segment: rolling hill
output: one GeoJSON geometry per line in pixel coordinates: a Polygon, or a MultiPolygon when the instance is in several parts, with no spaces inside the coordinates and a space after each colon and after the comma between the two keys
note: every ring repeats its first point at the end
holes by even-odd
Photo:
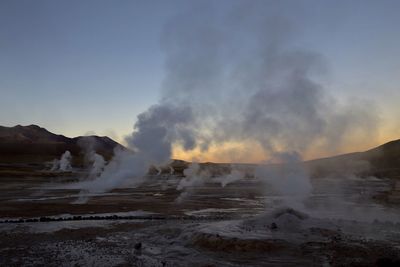
{"type": "Polygon", "coordinates": [[[59,158],[66,150],[70,151],[77,161],[83,157],[85,148],[90,146],[99,154],[103,155],[106,159],[110,159],[113,155],[115,148],[119,148],[124,149],[124,147],[108,137],[90,136],[81,136],[73,138],[69,138],[65,136],[52,133],[43,128],[36,125],[23,126],[18,125],[13,127],[8,127],[0,126],[0,163],[39,163],[51,160],[55,158],[59,158]]]}
{"type": "MultiPolygon", "coordinates": [[[[68,149],[74,157],[76,166],[82,164],[85,149],[89,146],[98,153],[104,156],[107,160],[112,157],[115,148],[125,149],[123,146],[108,137],[90,136],[81,136],[73,138],[69,138],[65,136],[52,133],[43,128],[36,125],[23,126],[19,125],[12,127],[8,127],[0,126],[0,163],[41,163],[58,158],[68,149]]],[[[305,163],[312,176],[319,177],[333,174],[354,173],[361,175],[372,175],[380,177],[385,177],[400,178],[400,138],[372,149],[362,152],[358,152],[307,161],[305,163]]],[[[227,164],[209,163],[201,163],[201,168],[207,169],[213,173],[217,174],[228,173],[232,164],[226,163],[227,164]]],[[[189,162],[178,160],[174,160],[171,165],[177,173],[183,174],[183,170],[188,167],[189,162]]],[[[250,176],[257,164],[235,164],[235,167],[247,171],[250,176]]],[[[169,173],[170,169],[167,165],[161,168],[163,173],[169,173]]],[[[157,173],[157,169],[151,168],[150,173],[157,173]]]]}
{"type": "Polygon", "coordinates": [[[344,173],[348,172],[355,173],[359,175],[371,175],[379,177],[383,177],[400,178],[400,139],[391,141],[375,148],[362,152],[357,152],[335,156],[333,157],[318,159],[305,162],[314,176],[323,176],[334,173],[344,173]]]}

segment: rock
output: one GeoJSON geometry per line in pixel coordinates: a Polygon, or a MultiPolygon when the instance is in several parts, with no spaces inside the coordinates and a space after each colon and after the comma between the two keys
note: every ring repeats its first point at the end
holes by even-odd
{"type": "Polygon", "coordinates": [[[383,258],[378,258],[376,262],[376,266],[381,267],[382,266],[392,267],[399,266],[400,264],[400,259],[383,258]]]}
{"type": "Polygon", "coordinates": [[[278,228],[277,224],[274,222],[272,224],[271,222],[270,229],[273,230],[277,230],[278,228]]]}
{"type": "Polygon", "coordinates": [[[142,244],[143,243],[139,242],[135,244],[134,247],[135,250],[141,250],[142,246],[142,244]]]}

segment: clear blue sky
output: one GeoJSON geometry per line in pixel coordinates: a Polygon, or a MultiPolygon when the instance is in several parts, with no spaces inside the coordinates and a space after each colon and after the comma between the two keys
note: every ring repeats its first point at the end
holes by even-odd
{"type": "MultiPolygon", "coordinates": [[[[113,137],[112,131],[120,138],[130,132],[138,114],[158,100],[164,75],[163,64],[164,57],[160,45],[160,36],[166,22],[173,16],[197,5],[200,1],[87,1],[1,0],[0,8],[0,125],[12,126],[18,124],[38,124],[54,132],[74,136],[92,132],[113,137]]],[[[389,128],[400,137],[397,119],[400,114],[400,1],[272,1],[280,13],[299,26],[298,46],[319,52],[327,59],[329,72],[321,82],[337,97],[362,96],[376,101],[389,128]]],[[[237,1],[209,1],[220,12],[224,12],[237,1]]]]}

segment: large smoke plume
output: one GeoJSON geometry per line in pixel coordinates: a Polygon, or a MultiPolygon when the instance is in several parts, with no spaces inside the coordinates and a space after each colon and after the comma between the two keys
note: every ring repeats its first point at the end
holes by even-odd
{"type": "MultiPolygon", "coordinates": [[[[203,7],[177,15],[166,24],[160,43],[166,56],[165,65],[165,74],[160,101],[138,116],[134,131],[126,141],[135,154],[125,151],[119,151],[96,180],[83,184],[86,190],[103,192],[127,183],[136,184],[142,182],[149,166],[163,164],[170,160],[174,147],[179,146],[187,152],[197,148],[205,153],[213,146],[220,146],[222,150],[225,143],[236,142],[263,147],[266,162],[288,164],[289,169],[268,171],[259,170],[256,175],[271,177],[268,181],[284,194],[303,195],[309,192],[309,182],[300,164],[303,155],[312,151],[336,151],[351,137],[373,139],[378,119],[372,107],[364,105],[347,105],[336,100],[315,78],[325,69],[324,58],[318,53],[299,48],[296,44],[296,32],[290,20],[271,14],[280,13],[266,2],[254,3],[249,7],[233,7],[223,16],[211,7],[203,7]],[[286,179],[277,181],[272,179],[278,174],[286,179]]],[[[237,160],[241,151],[234,153],[237,160]]],[[[230,178],[235,180],[236,174],[230,178]]]]}

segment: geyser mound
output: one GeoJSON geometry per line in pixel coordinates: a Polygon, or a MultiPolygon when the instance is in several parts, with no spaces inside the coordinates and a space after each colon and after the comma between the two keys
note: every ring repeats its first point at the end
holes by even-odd
{"type": "Polygon", "coordinates": [[[299,231],[302,227],[303,223],[310,218],[308,214],[288,207],[284,207],[271,211],[273,212],[263,214],[247,220],[243,220],[242,226],[245,228],[249,228],[256,231],[259,230],[282,231],[288,232],[299,231]]]}

